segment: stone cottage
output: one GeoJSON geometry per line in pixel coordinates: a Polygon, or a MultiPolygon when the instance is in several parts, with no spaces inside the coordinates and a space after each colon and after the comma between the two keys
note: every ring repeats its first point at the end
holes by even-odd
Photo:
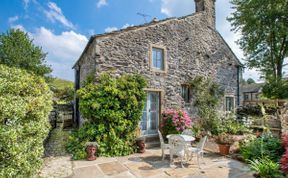
{"type": "MultiPolygon", "coordinates": [[[[221,85],[225,92],[222,108],[224,110],[233,110],[239,103],[239,79],[241,68],[241,64],[235,55],[215,28],[215,0],[195,0],[196,12],[187,16],[176,18],[170,18],[158,21],[154,19],[152,22],[137,26],[130,27],[117,31],[92,36],[79,59],[74,66],[75,72],[75,83],[76,89],[80,88],[82,83],[88,74],[95,71],[95,76],[104,71],[114,70],[116,75],[120,75],[126,73],[138,73],[144,76],[148,82],[146,107],[144,109],[141,123],[142,135],[149,135],[157,134],[161,110],[168,107],[178,106],[186,107],[186,110],[193,114],[193,109],[189,104],[191,102],[191,89],[187,87],[186,83],[199,75],[212,78],[221,85]]],[[[76,101],[76,118],[79,124],[78,100],[76,101]]]]}

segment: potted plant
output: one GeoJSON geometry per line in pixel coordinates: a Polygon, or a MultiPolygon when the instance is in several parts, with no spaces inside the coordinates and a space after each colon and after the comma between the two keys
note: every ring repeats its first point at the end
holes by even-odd
{"type": "Polygon", "coordinates": [[[145,137],[141,136],[141,130],[139,125],[135,130],[136,140],[135,139],[136,143],[137,152],[140,153],[144,153],[145,151],[145,137]]]}
{"type": "Polygon", "coordinates": [[[225,133],[221,133],[217,136],[216,137],[215,141],[218,145],[219,149],[219,153],[222,155],[227,155],[229,154],[230,146],[234,143],[234,139],[233,139],[232,135],[225,133]]]}

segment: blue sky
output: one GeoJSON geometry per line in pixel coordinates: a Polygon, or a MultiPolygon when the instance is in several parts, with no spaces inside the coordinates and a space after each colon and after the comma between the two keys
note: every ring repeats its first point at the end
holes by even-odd
{"type": "MultiPolygon", "coordinates": [[[[89,37],[93,35],[144,23],[144,18],[136,13],[147,14],[146,20],[149,22],[155,17],[158,19],[162,19],[174,16],[183,16],[195,12],[194,0],[52,0],[1,0],[0,5],[0,32],[5,32],[10,28],[18,28],[28,33],[36,45],[42,46],[43,51],[48,53],[46,60],[53,70],[52,75],[63,79],[74,80],[74,74],[72,67],[80,55],[88,41],[89,37]]],[[[216,0],[216,19],[217,29],[225,39],[239,59],[243,59],[243,54],[235,42],[239,38],[240,34],[235,34],[229,30],[231,29],[229,22],[226,21],[226,17],[229,16],[232,10],[228,0],[216,0]]],[[[246,70],[244,74],[244,78],[251,78],[258,80],[259,76],[256,70],[246,70]]]]}

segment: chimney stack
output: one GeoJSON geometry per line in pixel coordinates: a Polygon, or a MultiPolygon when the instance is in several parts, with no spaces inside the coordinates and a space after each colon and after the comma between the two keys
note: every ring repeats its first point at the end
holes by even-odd
{"type": "Polygon", "coordinates": [[[217,0],[195,0],[195,4],[196,12],[200,12],[204,11],[208,25],[213,28],[215,28],[215,1],[217,0]]]}

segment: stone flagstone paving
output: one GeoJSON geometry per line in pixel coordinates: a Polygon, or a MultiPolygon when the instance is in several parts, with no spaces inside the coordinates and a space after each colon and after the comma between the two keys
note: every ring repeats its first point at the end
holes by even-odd
{"type": "Polygon", "coordinates": [[[46,162],[45,166],[39,174],[40,177],[55,177],[84,178],[143,178],[166,178],[170,177],[177,178],[253,178],[252,173],[249,169],[248,166],[238,161],[221,156],[214,153],[206,153],[204,156],[204,163],[201,164],[201,169],[198,168],[196,158],[184,165],[182,169],[180,164],[176,162],[174,165],[170,165],[168,154],[163,162],[161,159],[161,149],[149,149],[143,154],[135,154],[123,157],[107,158],[101,157],[94,161],[66,161],[70,157],[65,157],[50,159],[46,162]]]}

